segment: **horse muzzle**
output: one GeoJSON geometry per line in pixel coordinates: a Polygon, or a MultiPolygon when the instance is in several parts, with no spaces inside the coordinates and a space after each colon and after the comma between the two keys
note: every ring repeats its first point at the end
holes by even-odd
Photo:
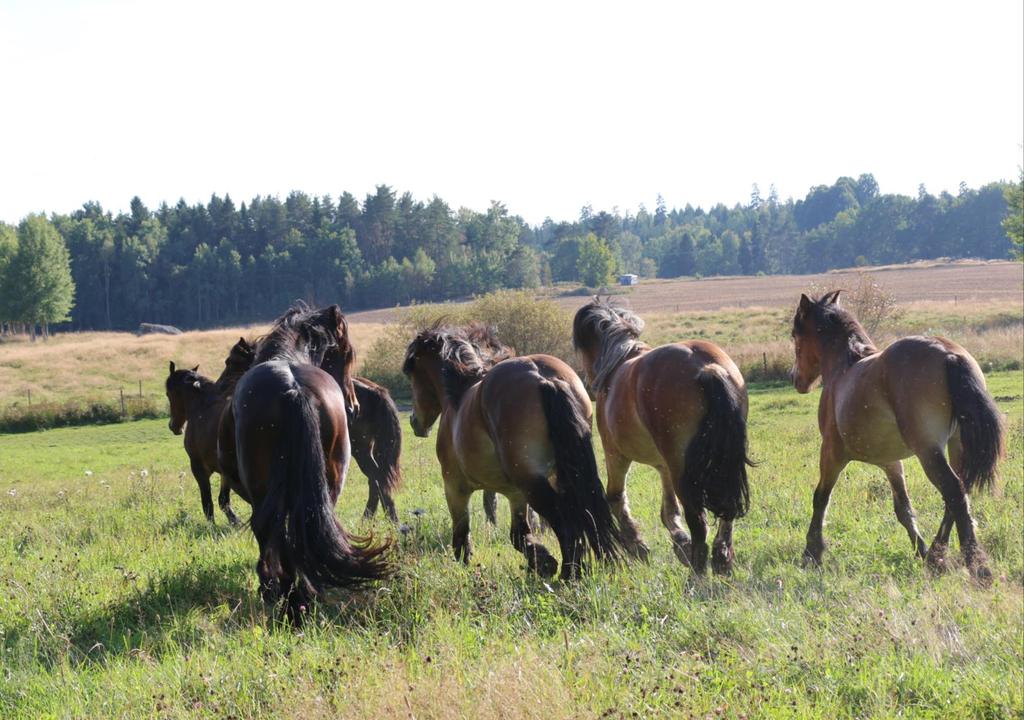
{"type": "Polygon", "coordinates": [[[430,433],[430,427],[421,427],[415,415],[410,415],[410,424],[416,437],[425,438],[429,437],[430,433]]]}
{"type": "Polygon", "coordinates": [[[181,435],[183,431],[183,426],[176,426],[172,420],[168,421],[168,426],[171,432],[175,435],[181,435]]]}

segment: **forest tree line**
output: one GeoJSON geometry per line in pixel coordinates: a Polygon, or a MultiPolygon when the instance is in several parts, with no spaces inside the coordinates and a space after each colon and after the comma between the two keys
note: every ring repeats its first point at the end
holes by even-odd
{"type": "Polygon", "coordinates": [[[565,280],[599,288],[620,272],[662,277],[821,272],[832,268],[946,257],[1008,258],[1015,247],[1007,230],[1019,211],[1007,208],[1021,191],[1020,184],[995,183],[932,196],[922,185],[916,197],[881,193],[872,174],[812,188],[804,199],[780,201],[773,188],[764,197],[755,184],[748,203],[728,206],[668,208],[659,196],[654,209],[623,213],[583,208],[578,219],[531,226],[496,201],[484,212],[452,207],[436,196],[425,202],[381,184],[361,202],[347,191],[337,198],[293,192],[284,199],[260,196],[236,206],[231,197],[214,195],[206,204],[179,203],[150,209],[136,196],[128,212],[115,215],[92,201],[71,214],[31,215],[15,227],[0,223],[0,319],[9,328],[64,323],[75,329],[134,329],[142,321],[192,328],[267,320],[297,297],[319,304],[339,301],[346,310],[458,298],[504,288],[530,288],[565,280]]]}

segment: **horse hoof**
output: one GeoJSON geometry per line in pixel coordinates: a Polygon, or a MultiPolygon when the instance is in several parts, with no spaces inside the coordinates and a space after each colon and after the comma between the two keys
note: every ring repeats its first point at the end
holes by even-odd
{"type": "Polygon", "coordinates": [[[933,544],[927,553],[926,558],[927,567],[935,574],[943,574],[948,568],[946,560],[946,545],[942,544],[933,544]]]}
{"type": "Polygon", "coordinates": [[[993,581],[993,574],[989,567],[983,563],[974,563],[970,568],[971,575],[976,583],[980,586],[985,588],[990,587],[993,581]]]}
{"type": "Polygon", "coordinates": [[[673,550],[678,560],[686,566],[693,568],[692,549],[692,542],[688,539],[685,540],[675,540],[673,543],[673,550]]]}
{"type": "Polygon", "coordinates": [[[554,576],[558,568],[558,564],[554,557],[550,555],[546,555],[538,558],[534,568],[538,575],[544,578],[549,578],[554,576]]]}
{"type": "Polygon", "coordinates": [[[650,553],[649,547],[641,541],[637,541],[637,542],[627,547],[627,551],[636,559],[643,562],[648,562],[650,553]]]}
{"type": "Polygon", "coordinates": [[[731,575],[734,557],[733,549],[725,546],[718,546],[713,548],[712,557],[712,566],[713,572],[717,575],[731,575]]]}
{"type": "Polygon", "coordinates": [[[801,563],[804,568],[820,568],[822,565],[822,553],[816,553],[806,548],[803,554],[801,563]]]}

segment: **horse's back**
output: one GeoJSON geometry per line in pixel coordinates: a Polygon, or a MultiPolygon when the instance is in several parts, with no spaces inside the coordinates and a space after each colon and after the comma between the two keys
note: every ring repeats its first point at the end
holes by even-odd
{"type": "Polygon", "coordinates": [[[947,364],[953,355],[966,358],[984,384],[980,368],[967,351],[957,344],[942,337],[909,336],[896,340],[880,353],[866,357],[854,364],[833,391],[837,429],[850,456],[854,459],[876,462],[891,462],[925,450],[944,446],[952,433],[953,419],[947,375],[947,364]]]}

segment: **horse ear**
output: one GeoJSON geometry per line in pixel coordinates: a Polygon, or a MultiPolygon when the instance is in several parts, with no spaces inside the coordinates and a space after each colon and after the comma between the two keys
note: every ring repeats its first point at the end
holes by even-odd
{"type": "Polygon", "coordinates": [[[192,368],[191,371],[193,372],[197,372],[199,367],[198,363],[197,365],[192,368]]]}
{"type": "Polygon", "coordinates": [[[173,374],[175,371],[175,365],[174,361],[170,361],[169,364],[169,373],[173,374]]]}
{"type": "Polygon", "coordinates": [[[814,303],[807,295],[802,293],[800,298],[799,309],[801,313],[805,313],[810,311],[814,303]]]}
{"type": "Polygon", "coordinates": [[[832,304],[839,305],[839,297],[842,290],[835,290],[829,297],[827,303],[832,304]]]}

